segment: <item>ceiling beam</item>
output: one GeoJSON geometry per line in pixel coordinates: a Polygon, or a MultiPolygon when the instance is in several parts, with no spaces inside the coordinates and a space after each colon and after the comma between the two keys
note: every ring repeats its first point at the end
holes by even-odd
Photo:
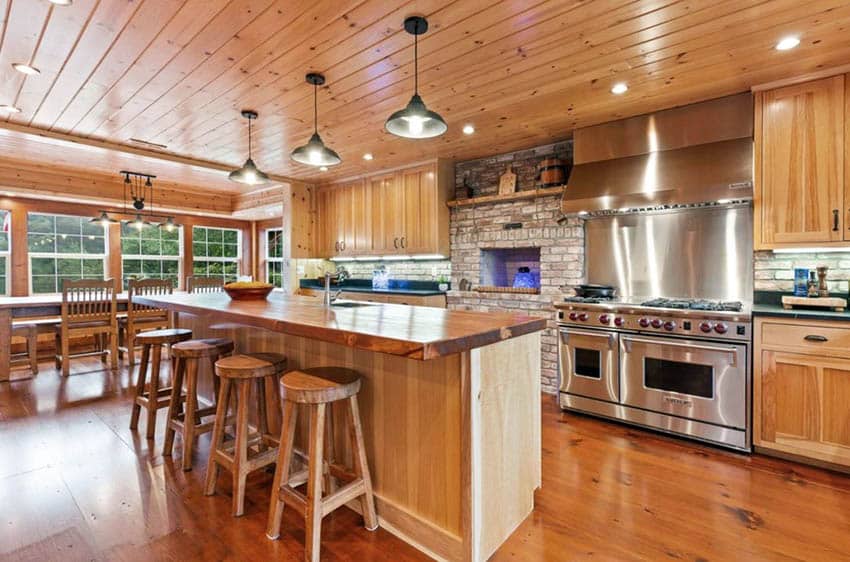
{"type": "MultiPolygon", "coordinates": [[[[88,147],[135,156],[174,163],[202,170],[221,172],[229,172],[234,168],[230,165],[187,157],[175,154],[92,138],[88,138],[60,132],[47,130],[8,122],[0,122],[0,134],[9,133],[28,135],[51,141],[60,144],[88,147]]],[[[289,177],[273,174],[268,174],[271,180],[278,183],[287,183],[295,181],[302,183],[305,181],[289,177]]]]}

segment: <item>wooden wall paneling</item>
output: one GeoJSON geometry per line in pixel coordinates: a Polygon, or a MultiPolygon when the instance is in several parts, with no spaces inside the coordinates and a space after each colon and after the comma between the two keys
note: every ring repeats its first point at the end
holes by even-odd
{"type": "Polygon", "coordinates": [[[850,240],[850,155],[846,154],[850,146],[850,74],[844,74],[844,124],[843,139],[844,145],[843,178],[844,182],[843,201],[845,209],[842,210],[843,222],[843,240],[846,241],[850,240]]]}
{"type": "Polygon", "coordinates": [[[762,170],[763,165],[763,124],[762,113],[764,109],[764,96],[762,91],[754,92],[754,155],[753,170],[754,178],[753,201],[753,227],[754,233],[753,240],[754,250],[768,249],[769,242],[765,241],[763,219],[765,213],[763,197],[763,188],[764,182],[762,170]]]}
{"type": "Polygon", "coordinates": [[[4,10],[3,49],[0,53],[0,98],[6,103],[11,103],[17,96],[18,91],[26,76],[18,72],[12,67],[12,63],[30,63],[41,38],[43,30],[42,26],[31,26],[28,22],[43,22],[50,11],[50,6],[40,2],[11,2],[6,5],[0,5],[4,10]]]}
{"type": "Polygon", "coordinates": [[[115,287],[117,292],[121,292],[123,288],[122,274],[123,270],[121,244],[121,224],[110,224],[107,228],[108,252],[105,274],[107,278],[113,278],[115,281],[115,287]]]}
{"type": "Polygon", "coordinates": [[[0,207],[10,212],[11,228],[10,260],[11,266],[11,285],[10,292],[11,296],[27,296],[29,292],[29,269],[27,227],[27,209],[20,205],[9,205],[9,200],[0,200],[0,207]]]}

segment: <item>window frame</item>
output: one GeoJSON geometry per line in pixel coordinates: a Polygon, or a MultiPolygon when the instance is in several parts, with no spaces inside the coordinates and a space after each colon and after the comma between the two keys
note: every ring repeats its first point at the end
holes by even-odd
{"type": "MultiPolygon", "coordinates": [[[[177,226],[178,238],[178,254],[175,256],[168,255],[130,254],[125,254],[123,246],[124,242],[124,226],[133,221],[121,221],[119,226],[121,243],[120,245],[121,267],[120,275],[121,285],[125,291],[127,287],[127,282],[125,278],[125,267],[124,263],[126,259],[138,260],[142,262],[146,260],[151,261],[177,261],[177,269],[175,290],[180,289],[183,276],[185,249],[184,225],[177,226]]],[[[159,227],[155,227],[160,231],[160,242],[162,242],[162,231],[159,227]]],[[[142,278],[154,278],[145,276],[142,266],[142,278]]],[[[141,229],[139,232],[140,249],[141,251],[141,229]]],[[[158,277],[155,279],[162,279],[162,277],[158,277]]]]}
{"type": "MultiPolygon", "coordinates": [[[[110,243],[109,234],[109,228],[101,224],[98,225],[103,230],[104,249],[103,254],[71,253],[47,252],[36,252],[29,249],[29,237],[31,233],[29,226],[29,220],[31,215],[49,216],[54,218],[59,217],[73,218],[87,221],[91,218],[81,215],[58,213],[51,213],[36,211],[27,211],[27,254],[28,276],[28,295],[54,295],[61,294],[62,290],[58,281],[60,276],[58,270],[52,275],[57,280],[55,292],[35,292],[33,288],[35,277],[33,273],[33,259],[42,258],[84,260],[100,260],[102,264],[102,280],[107,278],[110,243]]],[[[53,237],[61,235],[56,232],[55,219],[53,237]]],[[[35,232],[34,234],[50,235],[48,233],[35,232]]]]}
{"type": "MultiPolygon", "coordinates": [[[[242,274],[243,246],[243,230],[237,227],[229,227],[209,226],[202,224],[194,224],[192,227],[192,252],[191,275],[195,276],[195,263],[199,261],[220,263],[224,264],[229,263],[236,263],[236,272],[234,282],[242,274]],[[208,256],[209,240],[203,242],[207,251],[207,255],[200,256],[195,253],[195,247],[198,243],[195,237],[195,229],[213,230],[220,231],[231,231],[235,232],[237,237],[236,245],[237,257],[213,256],[208,256]]],[[[227,282],[227,274],[222,274],[223,279],[227,282]]],[[[209,274],[201,276],[206,277],[211,277],[209,274]]]]}
{"type": "Polygon", "coordinates": [[[270,245],[268,239],[269,232],[278,232],[282,237],[285,230],[281,227],[272,227],[264,230],[262,236],[263,236],[264,256],[264,262],[265,282],[274,284],[275,288],[281,289],[283,286],[283,277],[282,266],[284,259],[282,256],[278,257],[274,257],[270,255],[270,245]],[[280,285],[275,284],[271,281],[270,268],[270,264],[281,263],[280,285]]]}
{"type": "Polygon", "coordinates": [[[8,232],[2,231],[2,234],[5,234],[7,239],[7,247],[6,251],[0,250],[0,258],[5,262],[4,271],[5,282],[3,288],[3,292],[1,296],[10,296],[11,284],[11,273],[10,269],[11,263],[12,237],[12,214],[11,210],[4,209],[0,209],[0,212],[7,214],[3,217],[3,223],[8,216],[9,228],[8,232]]]}

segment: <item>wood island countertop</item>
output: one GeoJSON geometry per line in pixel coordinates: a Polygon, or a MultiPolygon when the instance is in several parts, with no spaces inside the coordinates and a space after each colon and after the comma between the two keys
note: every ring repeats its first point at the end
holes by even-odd
{"type": "Polygon", "coordinates": [[[546,319],[515,314],[446,310],[437,308],[387,304],[373,304],[352,308],[326,307],[314,297],[294,296],[274,291],[266,301],[233,301],[224,293],[155,295],[134,297],[139,303],[161,307],[172,311],[214,318],[216,322],[225,322],[260,328],[281,333],[324,341],[361,349],[424,360],[455,354],[542,330],[546,327],[546,319]]]}

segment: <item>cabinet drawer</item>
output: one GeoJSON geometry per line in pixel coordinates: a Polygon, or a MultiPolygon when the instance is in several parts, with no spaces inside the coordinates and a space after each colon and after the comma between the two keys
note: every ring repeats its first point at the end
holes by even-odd
{"type": "Polygon", "coordinates": [[[829,325],[822,325],[816,322],[804,323],[795,324],[775,322],[763,322],[760,334],[762,345],[777,348],[807,353],[821,354],[826,353],[844,355],[850,354],[850,325],[846,328],[829,325]]]}

